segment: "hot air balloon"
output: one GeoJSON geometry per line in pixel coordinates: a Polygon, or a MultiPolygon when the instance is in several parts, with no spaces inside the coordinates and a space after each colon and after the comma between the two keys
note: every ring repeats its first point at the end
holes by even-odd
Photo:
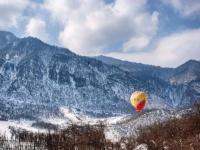
{"type": "Polygon", "coordinates": [[[147,101],[147,97],[144,92],[140,91],[137,91],[133,93],[132,94],[130,98],[131,105],[134,107],[137,112],[141,112],[144,108],[147,101]]]}

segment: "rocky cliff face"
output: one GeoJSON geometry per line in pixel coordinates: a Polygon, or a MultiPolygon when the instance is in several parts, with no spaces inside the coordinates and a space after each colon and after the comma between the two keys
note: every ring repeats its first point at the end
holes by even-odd
{"type": "MultiPolygon", "coordinates": [[[[48,117],[63,117],[63,113],[59,109],[64,106],[92,116],[99,116],[103,117],[134,113],[134,111],[129,103],[129,95],[135,90],[143,90],[148,93],[149,98],[148,109],[161,108],[167,109],[181,107],[189,106],[199,99],[200,91],[200,85],[198,81],[199,76],[187,84],[175,84],[165,79],[146,74],[141,74],[141,69],[139,73],[126,70],[119,66],[110,64],[94,58],[79,56],[66,49],[48,45],[38,39],[30,37],[26,38],[17,38],[11,33],[2,31],[0,34],[0,119],[10,119],[27,118],[35,119],[43,116],[48,117]]],[[[170,80],[172,75],[170,71],[170,80]]]]}

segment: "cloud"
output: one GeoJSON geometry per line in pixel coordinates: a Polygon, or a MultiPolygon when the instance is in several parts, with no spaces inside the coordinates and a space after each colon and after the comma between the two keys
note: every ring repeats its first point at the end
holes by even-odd
{"type": "MultiPolygon", "coordinates": [[[[0,0],[0,30],[11,30],[18,34],[24,35],[24,28],[25,30],[25,35],[37,37],[44,41],[59,44],[70,49],[78,54],[87,55],[95,55],[100,54],[112,56],[123,59],[151,64],[166,66],[171,66],[178,65],[189,59],[199,59],[199,39],[200,29],[190,29],[194,20],[191,21],[190,18],[198,20],[196,17],[200,14],[200,5],[199,0],[192,0],[188,1],[184,0],[160,0],[164,3],[171,6],[185,18],[176,15],[172,17],[179,19],[179,21],[173,24],[174,33],[167,35],[170,27],[163,30],[162,26],[166,23],[164,18],[160,28],[159,27],[159,12],[151,8],[151,5],[148,0],[109,0],[109,2],[105,2],[105,0],[58,0],[54,1],[50,0],[37,1],[29,0],[0,0]],[[187,30],[178,33],[177,30],[183,29],[182,26],[189,29],[187,30]],[[159,36],[165,35],[165,37],[161,37],[159,36]]],[[[167,11],[161,11],[163,17],[165,17],[167,11]]],[[[194,25],[197,27],[198,23],[194,25]]]]}
{"type": "Polygon", "coordinates": [[[150,43],[152,38],[157,33],[158,23],[158,12],[149,13],[146,9],[147,0],[116,0],[109,4],[102,0],[58,0],[54,2],[51,0],[45,0],[44,6],[50,13],[52,18],[60,24],[63,28],[59,35],[59,40],[61,44],[78,53],[78,54],[89,55],[99,53],[107,52],[112,49],[120,50],[129,51],[142,50],[150,43]]]}
{"type": "Polygon", "coordinates": [[[165,2],[163,3],[168,4],[172,6],[177,10],[179,11],[182,16],[187,17],[194,17],[195,15],[199,15],[200,13],[200,4],[199,0],[162,0],[162,2],[165,2]]]}
{"type": "MultiPolygon", "coordinates": [[[[82,0],[58,0],[54,1],[50,0],[46,0],[43,5],[43,8],[47,10],[51,13],[53,19],[59,23],[63,25],[65,25],[65,24],[70,16],[73,15],[74,10],[80,9],[79,8],[81,1],[82,0]]],[[[84,5],[84,2],[83,3],[84,5]]]]}
{"type": "Polygon", "coordinates": [[[196,29],[194,29],[186,30],[181,32],[175,33],[166,37],[161,38],[154,49],[150,51],[133,53],[110,53],[106,55],[118,58],[131,61],[157,65],[170,67],[174,67],[179,65],[190,59],[194,59],[199,60],[200,56],[200,28],[196,29]]]}
{"type": "Polygon", "coordinates": [[[19,17],[22,17],[22,14],[27,5],[28,5],[29,1],[30,0],[0,0],[0,28],[4,29],[10,27],[15,26],[15,28],[18,24],[20,19],[22,19],[19,17]]]}
{"type": "Polygon", "coordinates": [[[147,31],[140,31],[140,33],[136,36],[134,36],[128,40],[128,41],[123,44],[123,51],[127,52],[128,51],[138,50],[142,50],[148,46],[151,41],[157,30],[158,24],[158,18],[159,14],[158,12],[154,12],[152,15],[150,20],[151,20],[151,24],[150,28],[147,24],[149,24],[145,21],[149,21],[149,20],[150,19],[146,20],[147,18],[143,16],[143,18],[139,19],[140,21],[139,20],[140,28],[141,30],[145,29],[147,31]]]}
{"type": "Polygon", "coordinates": [[[44,42],[48,41],[48,38],[49,36],[46,30],[46,23],[45,21],[38,18],[31,18],[26,26],[26,33],[31,36],[39,38],[44,41],[46,41],[44,42]]]}
{"type": "Polygon", "coordinates": [[[132,49],[140,50],[144,48],[149,45],[150,39],[148,37],[143,36],[139,37],[134,37],[130,39],[130,40],[125,43],[124,42],[123,49],[125,52],[130,51],[134,50],[132,49]]]}

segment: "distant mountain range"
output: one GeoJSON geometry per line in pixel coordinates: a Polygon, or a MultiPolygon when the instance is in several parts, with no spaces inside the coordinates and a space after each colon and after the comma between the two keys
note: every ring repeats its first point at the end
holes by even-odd
{"type": "Polygon", "coordinates": [[[200,100],[200,61],[191,60],[176,68],[163,68],[155,66],[123,61],[105,56],[93,57],[88,57],[80,56],[67,49],[49,45],[36,38],[31,37],[23,38],[19,38],[10,32],[0,31],[0,119],[17,119],[21,118],[36,119],[44,117],[65,117],[61,108],[65,107],[87,115],[98,117],[108,117],[135,113],[129,102],[129,98],[132,92],[136,90],[143,90],[148,94],[149,101],[145,110],[156,109],[175,109],[188,107],[200,100]]]}
{"type": "Polygon", "coordinates": [[[140,76],[141,75],[145,75],[162,79],[166,81],[170,81],[171,83],[180,84],[187,84],[191,82],[192,81],[197,80],[200,75],[200,62],[196,60],[190,60],[185,63],[182,65],[176,68],[165,68],[158,66],[149,65],[138,63],[131,62],[127,61],[124,61],[110,57],[104,56],[103,55],[95,57],[96,59],[101,61],[107,64],[116,66],[126,71],[131,72],[140,76]]]}

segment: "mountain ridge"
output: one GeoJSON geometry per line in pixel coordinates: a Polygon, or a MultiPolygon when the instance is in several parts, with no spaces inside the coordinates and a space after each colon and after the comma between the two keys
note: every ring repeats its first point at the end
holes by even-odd
{"type": "Polygon", "coordinates": [[[136,70],[134,75],[130,70],[125,70],[121,67],[108,64],[100,60],[84,56],[80,56],[67,49],[49,45],[35,38],[30,37],[12,41],[8,38],[6,42],[1,39],[7,39],[1,35],[0,36],[0,43],[4,43],[4,47],[0,46],[0,119],[36,118],[49,117],[65,117],[60,109],[65,106],[70,109],[74,109],[79,112],[96,117],[109,117],[127,114],[133,114],[135,113],[129,102],[129,98],[131,93],[136,90],[141,90],[147,92],[149,99],[146,110],[161,108],[166,109],[172,109],[190,106],[198,100],[200,91],[198,88],[199,82],[194,81],[195,88],[187,85],[181,84],[178,85],[170,83],[168,80],[164,80],[166,74],[168,75],[167,71],[163,73],[162,78],[158,78],[159,72],[162,72],[162,69],[158,69],[158,73],[151,69],[147,69],[144,71],[152,71],[154,74],[144,74],[140,71],[136,70]],[[196,93],[189,93],[192,89],[196,93]]]}
{"type": "MultiPolygon", "coordinates": [[[[164,67],[157,66],[144,64],[140,63],[131,62],[129,61],[125,61],[118,59],[110,57],[105,56],[103,55],[99,55],[101,56],[96,56],[94,57],[95,59],[103,61],[105,63],[110,64],[115,66],[119,66],[121,68],[130,72],[135,72],[136,67],[137,68],[141,68],[142,71],[140,71],[144,74],[148,71],[153,69],[157,71],[154,72],[158,71],[159,74],[161,70],[164,72],[165,72],[168,74],[164,77],[163,78],[161,73],[161,77],[155,74],[151,75],[153,76],[161,78],[166,80],[170,80],[171,77],[174,76],[184,68],[186,69],[190,69],[190,65],[191,66],[194,68],[192,69],[197,68],[195,71],[199,74],[198,69],[199,67],[200,69],[200,61],[191,59],[191,60],[186,61],[186,62],[179,66],[174,68],[164,67]],[[195,65],[197,66],[194,66],[195,65]]],[[[187,73],[187,70],[186,71],[187,73]]]]}

